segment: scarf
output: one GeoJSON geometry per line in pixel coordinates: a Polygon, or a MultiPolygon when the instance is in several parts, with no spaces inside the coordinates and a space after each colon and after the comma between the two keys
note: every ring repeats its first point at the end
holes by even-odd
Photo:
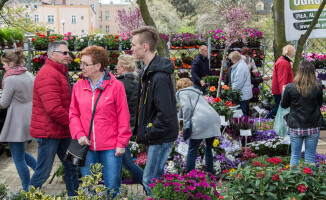
{"type": "Polygon", "coordinates": [[[27,71],[27,68],[23,66],[15,66],[17,67],[12,67],[8,69],[4,75],[2,81],[2,90],[4,87],[4,81],[6,77],[14,75],[19,75],[27,71]]]}

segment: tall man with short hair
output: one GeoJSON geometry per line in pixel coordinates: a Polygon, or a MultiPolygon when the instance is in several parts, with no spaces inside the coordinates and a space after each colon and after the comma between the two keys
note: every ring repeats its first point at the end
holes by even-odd
{"type": "Polygon", "coordinates": [[[209,75],[211,75],[211,72],[209,68],[209,62],[207,57],[208,55],[208,49],[206,45],[202,45],[199,49],[199,55],[192,61],[192,65],[191,72],[192,78],[191,78],[193,83],[195,87],[203,92],[204,95],[205,93],[205,87],[206,83],[202,79],[202,77],[209,75]]]}
{"type": "Polygon", "coordinates": [[[148,194],[151,194],[149,186],[153,178],[160,178],[164,172],[164,166],[172,149],[174,142],[177,138],[178,132],[178,125],[175,96],[171,79],[170,74],[174,73],[174,68],[173,64],[169,59],[160,57],[154,53],[157,46],[159,38],[159,34],[157,28],[146,26],[137,29],[131,32],[132,38],[132,51],[135,59],[141,59],[144,63],[139,77],[138,86],[138,96],[136,125],[134,130],[137,137],[137,142],[148,145],[147,154],[148,152],[147,159],[143,177],[143,184],[148,194]]]}
{"type": "Polygon", "coordinates": [[[69,196],[73,196],[77,195],[76,191],[79,185],[76,167],[64,159],[65,154],[71,140],[71,137],[69,129],[69,115],[68,115],[71,98],[71,86],[68,77],[68,70],[66,65],[70,62],[70,58],[67,41],[55,41],[50,44],[48,48],[48,57],[41,69],[37,74],[34,82],[33,93],[33,102],[31,126],[30,128],[31,136],[35,138],[39,146],[38,151],[37,166],[29,184],[30,186],[41,187],[50,175],[55,157],[56,153],[64,166],[64,171],[66,184],[66,188],[69,196]]]}

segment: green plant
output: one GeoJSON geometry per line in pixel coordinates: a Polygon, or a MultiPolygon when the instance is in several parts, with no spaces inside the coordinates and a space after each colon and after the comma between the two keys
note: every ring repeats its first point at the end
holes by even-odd
{"type": "Polygon", "coordinates": [[[4,199],[4,198],[7,194],[7,190],[8,190],[7,186],[4,184],[0,184],[0,199],[4,199]]]}
{"type": "Polygon", "coordinates": [[[52,37],[51,39],[46,36],[45,34],[37,33],[36,32],[36,36],[33,38],[32,39],[32,43],[35,48],[35,49],[40,50],[46,50],[48,46],[48,45],[51,41],[52,38],[52,42],[53,41],[52,37]]]}
{"type": "Polygon", "coordinates": [[[108,49],[112,49],[115,50],[119,48],[120,43],[120,39],[119,35],[111,35],[113,34],[107,36],[108,38],[107,45],[108,43],[108,49]]]}
{"type": "Polygon", "coordinates": [[[223,100],[222,100],[218,97],[214,99],[214,104],[212,104],[212,106],[220,116],[225,116],[225,120],[227,121],[228,119],[233,118],[234,114],[233,110],[229,109],[229,106],[227,102],[223,100]]]}
{"type": "Polygon", "coordinates": [[[105,48],[106,45],[108,40],[106,35],[104,34],[99,33],[93,36],[93,45],[101,46],[105,48]]]}
{"type": "Polygon", "coordinates": [[[88,42],[91,38],[92,39],[87,33],[81,33],[76,39],[76,48],[79,52],[80,51],[87,47],[88,46],[88,42]]]}
{"type": "Polygon", "coordinates": [[[294,199],[298,200],[303,199],[326,199],[326,181],[325,164],[320,164],[319,168],[312,164],[303,164],[294,170],[290,170],[289,166],[282,165],[283,160],[280,158],[270,158],[266,161],[270,164],[265,164],[255,161],[252,166],[247,166],[243,170],[239,164],[238,168],[227,176],[228,182],[225,186],[227,189],[222,194],[227,196],[230,199],[290,199],[290,200],[294,199]]]}
{"type": "Polygon", "coordinates": [[[277,138],[270,139],[263,141],[256,141],[248,144],[248,147],[251,148],[254,153],[260,156],[263,155],[273,156],[282,155],[286,155],[290,149],[288,144],[284,142],[283,143],[283,138],[279,137],[275,137],[277,138]]]}
{"type": "Polygon", "coordinates": [[[184,62],[186,64],[191,65],[191,64],[193,60],[194,59],[190,56],[186,56],[185,52],[184,54],[183,52],[181,55],[182,62],[184,62]]]}
{"type": "Polygon", "coordinates": [[[234,104],[238,104],[240,102],[241,98],[241,90],[237,89],[236,89],[228,88],[230,89],[225,89],[220,92],[220,95],[221,99],[225,100],[230,101],[234,104]]]}
{"type": "Polygon", "coordinates": [[[27,199],[24,193],[22,191],[24,190],[19,190],[19,191],[15,193],[11,193],[9,199],[14,200],[27,200],[27,199]]]}
{"type": "Polygon", "coordinates": [[[118,58],[120,54],[118,51],[110,51],[109,54],[109,66],[110,70],[114,70],[118,62],[118,58]]]}
{"type": "Polygon", "coordinates": [[[14,30],[11,28],[4,28],[3,31],[4,35],[4,39],[6,42],[6,44],[11,45],[14,43],[14,37],[13,39],[14,30]]]}
{"type": "Polygon", "coordinates": [[[121,177],[123,179],[132,179],[132,177],[129,171],[124,168],[122,168],[121,177]]]}
{"type": "Polygon", "coordinates": [[[131,49],[131,41],[130,37],[126,38],[122,38],[121,36],[121,45],[123,50],[127,50],[131,49]]]}
{"type": "Polygon", "coordinates": [[[25,38],[24,37],[24,31],[20,29],[16,28],[14,28],[12,34],[12,36],[15,42],[18,43],[23,43],[25,38]]]}
{"type": "Polygon", "coordinates": [[[61,162],[57,169],[55,173],[55,176],[59,178],[62,177],[62,180],[65,182],[64,168],[61,162]]]}
{"type": "MultiPolygon", "coordinates": [[[[202,77],[202,80],[207,84],[205,85],[212,86],[216,86],[218,85],[219,77],[217,76],[204,76],[206,77],[202,77]]],[[[209,89],[210,91],[210,88],[209,89]]]]}
{"type": "Polygon", "coordinates": [[[5,42],[4,41],[5,37],[3,29],[0,29],[0,45],[4,45],[5,42]]]}

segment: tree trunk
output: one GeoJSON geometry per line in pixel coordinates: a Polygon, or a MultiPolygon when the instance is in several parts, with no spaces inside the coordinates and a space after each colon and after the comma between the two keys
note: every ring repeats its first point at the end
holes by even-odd
{"type": "Polygon", "coordinates": [[[294,60],[293,69],[294,74],[297,71],[302,53],[304,44],[305,44],[307,40],[313,29],[317,23],[320,15],[324,8],[326,3],[326,0],[323,0],[318,9],[316,14],[313,19],[309,27],[305,33],[301,35],[299,40],[298,41],[297,48],[294,60]]]}
{"type": "MultiPolygon", "coordinates": [[[[156,28],[157,28],[155,23],[150,14],[148,8],[146,1],[147,0],[137,0],[137,4],[139,5],[140,10],[143,20],[147,26],[152,26],[156,28]]],[[[162,57],[169,58],[170,58],[169,50],[166,43],[165,43],[161,37],[159,37],[159,42],[157,48],[158,55],[162,57]]],[[[176,79],[174,73],[170,75],[172,82],[175,93],[176,91],[176,79]]]]}
{"type": "Polygon", "coordinates": [[[0,0],[0,9],[1,11],[6,2],[10,1],[8,0],[0,0]]]}
{"type": "Polygon", "coordinates": [[[282,54],[282,49],[287,43],[286,44],[285,31],[284,11],[284,0],[274,0],[273,6],[272,8],[273,12],[274,28],[274,36],[273,47],[274,57],[274,61],[275,63],[282,54]]]}

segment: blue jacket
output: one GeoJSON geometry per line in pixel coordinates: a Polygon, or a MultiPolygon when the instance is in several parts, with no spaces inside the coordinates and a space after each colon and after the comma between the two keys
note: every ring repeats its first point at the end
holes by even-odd
{"type": "Polygon", "coordinates": [[[252,98],[253,96],[252,92],[251,77],[248,65],[241,59],[232,67],[231,76],[231,83],[232,89],[241,89],[242,94],[241,96],[241,100],[248,100],[252,98]]]}
{"type": "Polygon", "coordinates": [[[209,69],[209,63],[208,59],[203,57],[200,53],[192,62],[192,66],[191,71],[192,78],[191,79],[195,86],[201,87],[200,81],[202,77],[206,76],[211,75],[211,73],[209,69]]]}

